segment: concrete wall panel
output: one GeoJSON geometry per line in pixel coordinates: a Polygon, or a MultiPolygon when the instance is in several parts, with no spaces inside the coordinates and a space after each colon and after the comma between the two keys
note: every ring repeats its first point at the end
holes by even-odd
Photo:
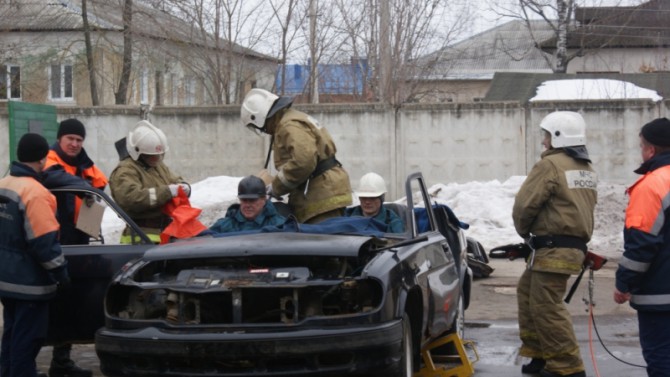
{"type": "MultiPolygon", "coordinates": [[[[546,114],[558,109],[582,112],[587,124],[588,149],[601,180],[617,183],[632,183],[637,177],[632,171],[639,166],[638,133],[644,123],[668,113],[666,102],[656,103],[648,101],[566,101],[562,102],[536,102],[525,107],[514,103],[438,104],[412,104],[398,110],[378,104],[302,105],[296,107],[310,114],[330,132],[338,147],[337,156],[349,173],[354,190],[363,174],[373,171],[386,177],[389,187],[389,201],[405,194],[402,185],[404,177],[411,172],[421,171],[429,184],[457,182],[497,180],[503,181],[513,175],[524,175],[540,157],[542,135],[538,124],[546,114]]],[[[226,175],[239,177],[256,173],[263,168],[270,140],[268,135],[256,136],[239,123],[239,106],[213,106],[209,107],[162,107],[153,109],[146,118],[167,133],[170,147],[165,160],[171,168],[190,182],[196,182],[210,176],[226,175]]],[[[76,116],[87,125],[86,150],[106,174],[110,174],[119,161],[113,142],[124,137],[143,116],[144,109],[133,107],[98,107],[94,108],[58,108],[58,120],[76,116]]],[[[7,137],[0,139],[0,165],[9,166],[7,137]]],[[[0,134],[8,135],[8,121],[6,107],[0,110],[0,134]]]]}

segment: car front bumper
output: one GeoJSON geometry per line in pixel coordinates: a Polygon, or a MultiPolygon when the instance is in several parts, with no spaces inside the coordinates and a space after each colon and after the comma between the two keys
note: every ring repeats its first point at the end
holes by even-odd
{"type": "Polygon", "coordinates": [[[348,326],[331,329],[303,329],[291,331],[240,332],[208,331],[188,332],[167,330],[150,327],[135,331],[100,329],[96,335],[96,348],[102,372],[109,376],[174,376],[181,375],[200,376],[251,376],[350,375],[372,371],[376,374],[393,367],[400,361],[402,352],[402,324],[399,319],[381,324],[348,326]]]}

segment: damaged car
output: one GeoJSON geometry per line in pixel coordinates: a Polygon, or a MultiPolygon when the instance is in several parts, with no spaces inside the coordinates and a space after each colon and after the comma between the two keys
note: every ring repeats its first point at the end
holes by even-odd
{"type": "Polygon", "coordinates": [[[338,218],[315,225],[300,224],[290,219],[282,226],[253,231],[192,238],[158,246],[125,245],[136,250],[127,252],[128,261],[124,266],[108,265],[107,271],[119,267],[104,296],[104,325],[95,332],[95,347],[101,370],[106,376],[327,376],[359,375],[410,377],[421,366],[420,349],[444,335],[463,331],[465,310],[470,302],[472,275],[467,260],[469,242],[453,213],[446,206],[432,205],[422,174],[414,173],[405,180],[407,204],[385,204],[405,220],[405,233],[386,233],[367,218],[338,218]]]}

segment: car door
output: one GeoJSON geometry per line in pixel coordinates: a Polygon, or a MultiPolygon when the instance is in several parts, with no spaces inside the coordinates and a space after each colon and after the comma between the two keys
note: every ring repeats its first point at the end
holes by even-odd
{"type": "Polygon", "coordinates": [[[68,290],[61,293],[50,303],[48,344],[52,344],[65,341],[75,343],[93,343],[95,331],[104,325],[104,312],[103,308],[104,296],[108,285],[112,278],[128,261],[142,256],[147,249],[155,246],[135,223],[102,191],[88,187],[68,186],[50,190],[54,192],[70,192],[79,195],[90,195],[94,196],[107,206],[106,211],[113,211],[129,226],[137,233],[142,243],[132,245],[112,244],[96,242],[86,245],[62,245],[63,253],[68,263],[68,270],[72,284],[68,290]]]}
{"type": "Polygon", "coordinates": [[[419,198],[412,194],[418,192],[424,204],[431,204],[424,180],[419,172],[409,176],[406,185],[408,204],[415,216],[412,220],[411,229],[413,238],[420,236],[426,236],[427,240],[419,245],[420,250],[415,253],[416,258],[413,263],[416,267],[417,279],[423,286],[424,298],[426,313],[425,331],[432,336],[437,336],[450,329],[457,308],[460,291],[459,276],[454,256],[450,251],[446,238],[439,232],[434,214],[430,205],[415,211],[415,203],[419,198]]]}

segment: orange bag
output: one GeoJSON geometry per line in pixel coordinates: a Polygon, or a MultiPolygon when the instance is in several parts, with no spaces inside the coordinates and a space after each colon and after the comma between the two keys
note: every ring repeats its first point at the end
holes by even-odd
{"type": "Polygon", "coordinates": [[[167,243],[173,238],[180,239],[194,237],[208,228],[197,219],[202,210],[198,208],[191,207],[188,197],[180,186],[178,189],[178,195],[164,205],[162,209],[163,213],[171,217],[173,221],[160,233],[161,244],[167,243]]]}

